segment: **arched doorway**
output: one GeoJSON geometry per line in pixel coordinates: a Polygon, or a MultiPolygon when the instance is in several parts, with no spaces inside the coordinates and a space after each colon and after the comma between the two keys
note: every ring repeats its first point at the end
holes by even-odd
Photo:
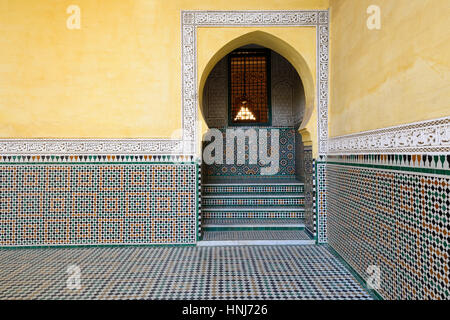
{"type": "Polygon", "coordinates": [[[306,87],[298,71],[291,62],[278,52],[262,45],[252,42],[236,47],[243,39],[239,39],[226,53],[222,52],[210,60],[215,62],[207,67],[208,73],[202,75],[200,90],[201,111],[205,122],[210,130],[204,135],[202,174],[202,220],[203,240],[200,245],[216,240],[231,244],[235,241],[254,240],[260,244],[269,244],[274,241],[281,241],[287,244],[309,244],[314,242],[305,231],[305,181],[312,181],[304,173],[311,173],[305,169],[305,148],[298,130],[307,122],[311,114],[311,91],[311,82],[306,87]],[[278,167],[269,174],[263,172],[269,163],[259,158],[265,153],[278,161],[278,167]],[[241,134],[242,140],[243,148],[239,149],[239,140],[241,134]],[[212,143],[218,145],[220,140],[222,147],[211,147],[212,143]]]}

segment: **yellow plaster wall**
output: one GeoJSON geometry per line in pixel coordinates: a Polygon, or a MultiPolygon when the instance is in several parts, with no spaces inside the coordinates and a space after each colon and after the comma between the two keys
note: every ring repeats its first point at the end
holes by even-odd
{"type": "MultiPolygon", "coordinates": [[[[240,0],[75,0],[0,0],[0,138],[145,138],[170,137],[181,125],[181,103],[180,10],[248,10],[327,9],[329,0],[288,0],[284,1],[240,0]],[[81,30],[68,30],[65,25],[68,15],[65,8],[76,3],[81,9],[81,30]]],[[[301,40],[292,33],[288,38],[295,43],[301,40]]],[[[201,42],[202,47],[215,46],[215,43],[201,42]]]]}
{"type": "Polygon", "coordinates": [[[331,99],[329,113],[329,125],[331,137],[418,121],[442,117],[450,115],[450,1],[446,0],[331,0],[331,99]],[[378,5],[381,10],[381,30],[371,30],[366,27],[367,15],[366,10],[369,5],[378,5]]]}

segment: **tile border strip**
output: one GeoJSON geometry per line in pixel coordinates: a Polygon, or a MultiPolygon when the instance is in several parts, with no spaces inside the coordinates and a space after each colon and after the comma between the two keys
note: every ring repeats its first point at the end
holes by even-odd
{"type": "Polygon", "coordinates": [[[89,154],[87,155],[10,155],[6,156],[0,155],[0,164],[27,163],[54,164],[54,163],[59,164],[76,163],[80,164],[85,163],[127,163],[131,164],[138,163],[191,163],[197,160],[194,156],[178,155],[113,155],[109,154],[105,155],[97,155],[89,154]]]}

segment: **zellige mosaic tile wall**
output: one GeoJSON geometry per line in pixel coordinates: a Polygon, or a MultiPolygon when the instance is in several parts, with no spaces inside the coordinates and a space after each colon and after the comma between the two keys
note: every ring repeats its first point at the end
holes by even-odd
{"type": "MultiPolygon", "coordinates": [[[[133,163],[73,162],[68,163],[63,156],[60,160],[64,163],[51,163],[53,158],[49,158],[50,163],[41,163],[47,158],[38,158],[42,162],[28,163],[19,163],[16,159],[3,157],[0,166],[0,247],[26,246],[127,244],[195,244],[197,239],[198,225],[198,163],[161,163],[137,162],[133,163]]],[[[140,157],[132,157],[132,161],[138,161],[140,157]]],[[[77,161],[83,161],[83,157],[76,157],[77,161]]],[[[27,161],[28,157],[23,157],[21,161],[27,161]]]]}
{"type": "MultiPolygon", "coordinates": [[[[263,177],[287,177],[294,178],[296,172],[295,163],[296,139],[295,128],[269,128],[279,130],[279,170],[277,174],[268,176],[267,174],[263,177]]],[[[213,177],[216,176],[261,176],[260,169],[262,164],[248,164],[249,147],[247,142],[246,147],[246,163],[242,165],[237,165],[237,152],[235,152],[234,164],[230,165],[226,163],[226,147],[223,148],[223,164],[213,164],[211,165],[203,164],[203,174],[213,177]]],[[[267,132],[267,146],[260,146],[266,150],[270,150],[271,146],[271,131],[266,128],[267,132]]],[[[219,130],[223,131],[224,143],[226,140],[226,129],[219,130]]],[[[258,144],[250,147],[255,148],[257,153],[258,144]]],[[[258,132],[259,128],[251,127],[258,132]]],[[[245,131],[247,128],[240,128],[245,131]]]]}
{"type": "Polygon", "coordinates": [[[304,147],[304,153],[303,157],[304,165],[304,175],[305,183],[304,181],[305,199],[305,212],[304,216],[306,229],[315,237],[315,213],[314,198],[315,200],[314,191],[314,161],[312,157],[312,151],[311,147],[304,147]]]}
{"type": "Polygon", "coordinates": [[[450,202],[450,155],[446,154],[435,155],[415,154],[410,155],[392,154],[390,155],[351,155],[329,156],[327,163],[327,190],[328,242],[363,278],[368,279],[367,268],[372,265],[379,266],[381,271],[381,286],[377,293],[388,299],[450,299],[449,271],[450,257],[450,202]]]}

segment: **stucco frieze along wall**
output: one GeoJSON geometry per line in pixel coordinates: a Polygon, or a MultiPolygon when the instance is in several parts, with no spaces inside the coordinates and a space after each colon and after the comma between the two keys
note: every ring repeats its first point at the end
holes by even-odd
{"type": "Polygon", "coordinates": [[[328,155],[319,165],[326,170],[327,241],[365,280],[379,267],[381,284],[376,292],[388,299],[449,299],[449,241],[450,221],[449,217],[450,173],[450,84],[450,47],[449,2],[444,0],[418,1],[384,1],[349,0],[345,1],[331,1],[331,72],[330,135],[328,155]],[[368,5],[378,5],[381,13],[381,30],[369,30],[366,25],[368,5]]]}

